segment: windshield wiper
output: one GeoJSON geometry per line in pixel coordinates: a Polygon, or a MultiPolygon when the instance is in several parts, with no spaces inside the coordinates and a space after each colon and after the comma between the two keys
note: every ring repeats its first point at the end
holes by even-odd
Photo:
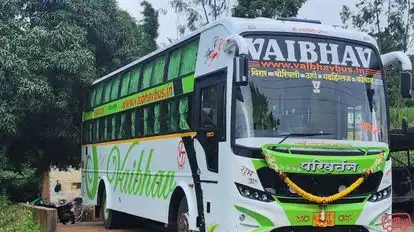
{"type": "Polygon", "coordinates": [[[318,133],[317,132],[301,133],[288,133],[290,134],[280,135],[282,136],[286,136],[278,143],[280,144],[286,140],[288,138],[292,136],[301,137],[313,136],[324,135],[331,135],[335,133],[329,132],[322,132],[322,131],[318,133]]]}

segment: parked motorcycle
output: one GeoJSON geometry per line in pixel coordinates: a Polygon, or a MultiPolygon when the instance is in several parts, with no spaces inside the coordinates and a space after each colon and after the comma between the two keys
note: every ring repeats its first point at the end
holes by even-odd
{"type": "Polygon", "coordinates": [[[55,208],[57,211],[58,218],[59,220],[62,224],[66,224],[69,222],[71,222],[71,224],[75,224],[75,219],[74,206],[73,202],[66,202],[66,200],[60,200],[58,204],[57,205],[52,203],[46,204],[42,204],[40,205],[46,207],[51,208],[55,208]]]}
{"type": "Polygon", "coordinates": [[[62,224],[66,224],[71,221],[71,224],[75,224],[75,222],[79,222],[82,221],[83,215],[83,204],[82,206],[83,201],[82,197],[76,197],[73,201],[69,202],[63,199],[60,200],[58,204],[56,204],[50,203],[41,198],[39,198],[32,202],[32,204],[39,206],[51,208],[55,208],[57,211],[58,216],[59,220],[62,224]]]}
{"type": "Polygon", "coordinates": [[[67,224],[70,220],[71,222],[71,224],[75,224],[76,220],[75,219],[74,206],[73,202],[66,202],[65,200],[61,200],[57,206],[56,207],[59,220],[62,224],[67,224]]]}

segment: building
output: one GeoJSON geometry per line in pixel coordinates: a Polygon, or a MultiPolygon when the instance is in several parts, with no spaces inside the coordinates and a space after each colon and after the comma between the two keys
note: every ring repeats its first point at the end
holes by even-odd
{"type": "Polygon", "coordinates": [[[60,171],[54,168],[51,168],[50,172],[45,174],[43,179],[44,183],[49,183],[44,185],[42,189],[42,194],[43,198],[50,199],[50,202],[54,203],[58,203],[62,199],[70,201],[77,197],[81,196],[81,171],[74,169],[68,169],[68,171],[60,171]],[[54,190],[58,180],[61,185],[61,191],[57,193],[54,190]]]}

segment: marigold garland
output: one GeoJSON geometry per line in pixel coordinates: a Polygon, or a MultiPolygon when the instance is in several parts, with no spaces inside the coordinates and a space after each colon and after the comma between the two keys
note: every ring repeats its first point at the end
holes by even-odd
{"type": "Polygon", "coordinates": [[[366,178],[374,172],[384,159],[384,153],[380,153],[373,165],[365,171],[363,175],[359,178],[352,184],[344,190],[340,192],[330,196],[326,197],[322,197],[316,196],[304,190],[293,182],[284,172],[280,170],[275,162],[275,158],[268,154],[265,154],[264,156],[269,167],[276,171],[279,175],[282,180],[299,195],[308,200],[322,205],[321,220],[316,224],[321,227],[326,227],[327,223],[324,217],[324,209],[327,205],[327,204],[341,199],[345,197],[361,185],[366,178]]]}

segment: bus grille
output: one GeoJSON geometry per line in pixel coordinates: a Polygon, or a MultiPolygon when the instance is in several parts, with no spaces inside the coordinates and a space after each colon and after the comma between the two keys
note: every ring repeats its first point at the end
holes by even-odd
{"type": "MultiPolygon", "coordinates": [[[[358,174],[330,175],[319,175],[295,173],[287,173],[287,176],[295,183],[303,189],[308,192],[318,196],[329,196],[338,193],[341,185],[348,187],[358,179],[362,175],[358,174]]],[[[290,191],[288,186],[281,180],[274,170],[267,168],[262,168],[258,170],[259,179],[265,190],[276,196],[281,202],[302,203],[310,203],[298,195],[290,191]]],[[[346,198],[342,200],[342,203],[356,203],[361,202],[369,195],[377,191],[381,181],[383,174],[382,172],[376,172],[368,177],[359,187],[349,194],[346,198]]]]}
{"type": "MultiPolygon", "coordinates": [[[[358,203],[362,202],[366,199],[365,195],[364,197],[360,197],[348,198],[346,197],[330,203],[330,205],[339,204],[347,204],[358,203]]],[[[285,203],[303,204],[307,204],[311,203],[306,199],[299,197],[286,198],[277,196],[277,198],[280,202],[285,203]]]]}

